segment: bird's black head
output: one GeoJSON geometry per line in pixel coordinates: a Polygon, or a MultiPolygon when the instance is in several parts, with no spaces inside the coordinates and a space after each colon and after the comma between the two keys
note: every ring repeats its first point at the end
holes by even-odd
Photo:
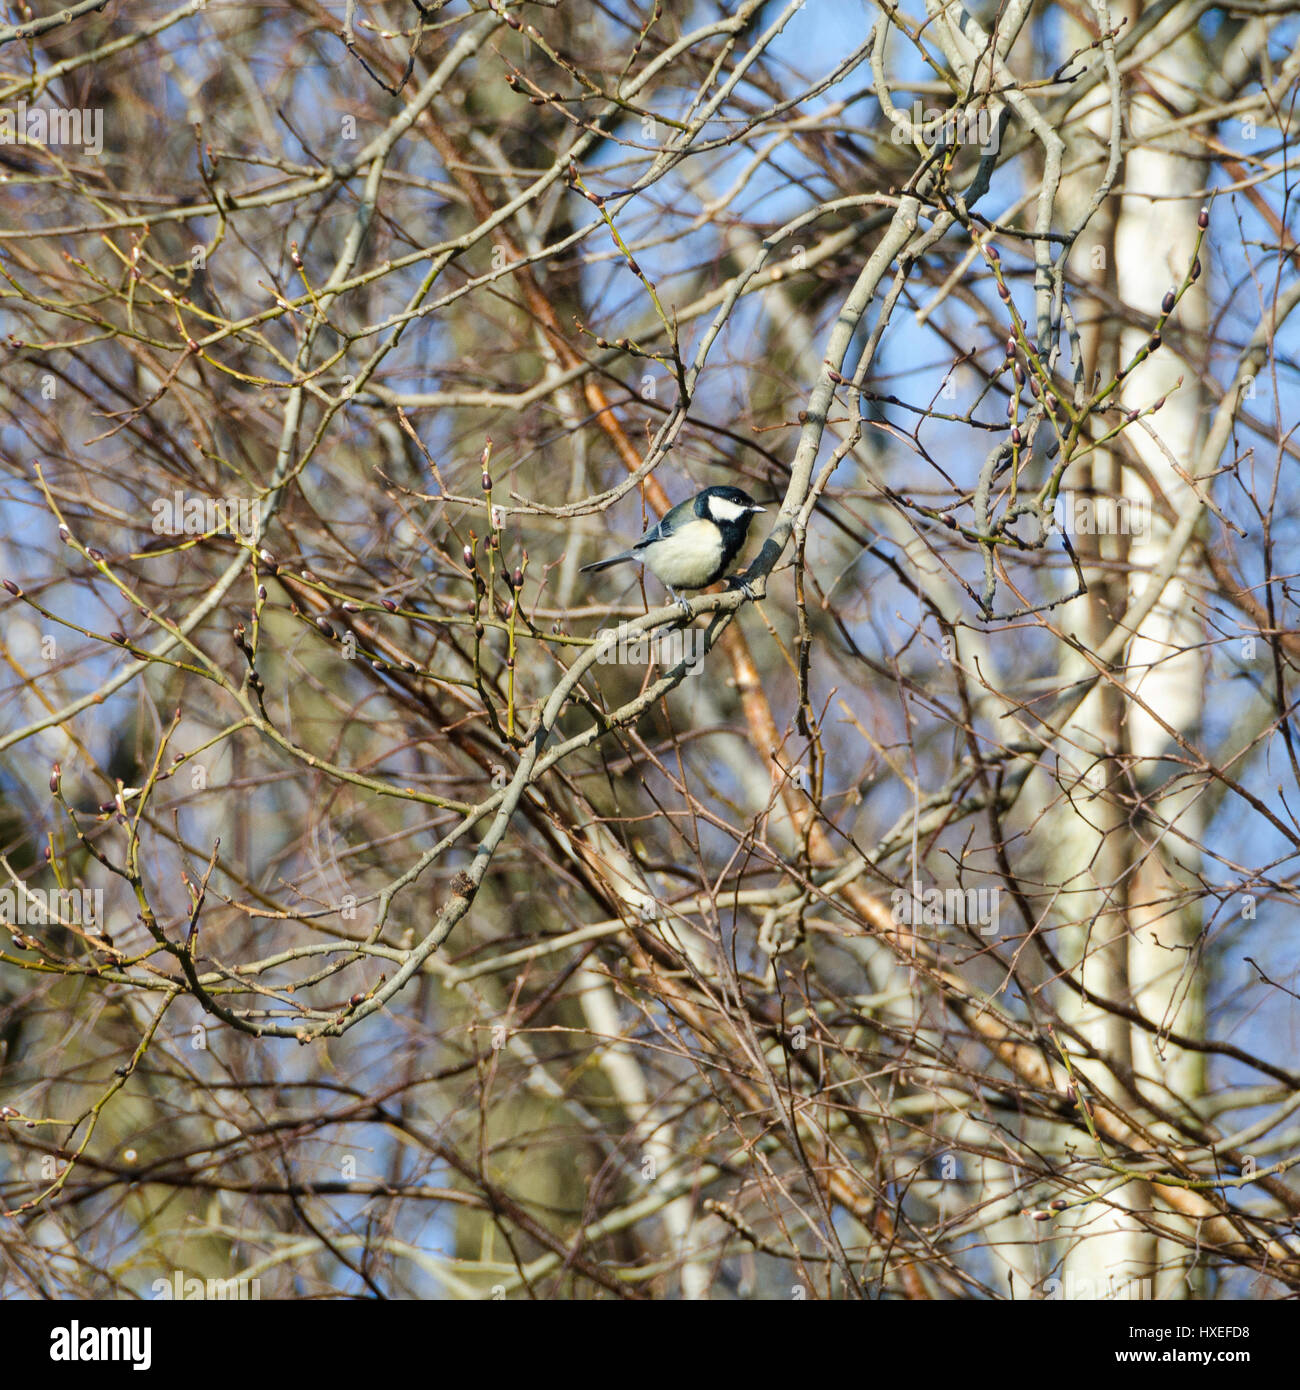
{"type": "Polygon", "coordinates": [[[737,487],[724,485],[707,488],[694,499],[694,510],[697,517],[710,521],[718,527],[722,542],[720,562],[707,582],[716,582],[728,571],[744,545],[753,515],[764,510],[745,492],[737,487]]]}
{"type": "Polygon", "coordinates": [[[732,486],[712,486],[699,493],[694,502],[694,509],[697,516],[713,521],[726,533],[734,533],[737,538],[737,547],[743,542],[753,515],[764,510],[742,489],[732,486]]]}

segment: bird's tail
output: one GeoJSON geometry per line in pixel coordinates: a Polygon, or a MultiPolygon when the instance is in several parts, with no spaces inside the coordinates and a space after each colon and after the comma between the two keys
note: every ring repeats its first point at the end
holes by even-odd
{"type": "Polygon", "coordinates": [[[581,567],[579,573],[596,572],[637,558],[632,551],[626,551],[617,555],[590,563],[581,567]]]}

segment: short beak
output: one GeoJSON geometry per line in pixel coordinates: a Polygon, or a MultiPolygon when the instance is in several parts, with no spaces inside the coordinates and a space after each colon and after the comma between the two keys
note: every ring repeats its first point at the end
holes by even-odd
{"type": "Polygon", "coordinates": [[[767,510],[763,507],[755,504],[749,507],[749,512],[754,513],[761,513],[767,510]]]}

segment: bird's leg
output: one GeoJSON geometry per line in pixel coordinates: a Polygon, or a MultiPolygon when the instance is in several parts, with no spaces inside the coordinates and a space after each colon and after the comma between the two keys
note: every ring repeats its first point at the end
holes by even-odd
{"type": "Polygon", "coordinates": [[[674,590],[671,585],[664,584],[674,603],[682,610],[683,615],[688,617],[690,614],[690,605],[688,600],[674,590]]]}
{"type": "Polygon", "coordinates": [[[726,587],[733,590],[740,589],[750,601],[756,601],[757,593],[746,578],[741,575],[733,575],[726,580],[726,587]]]}

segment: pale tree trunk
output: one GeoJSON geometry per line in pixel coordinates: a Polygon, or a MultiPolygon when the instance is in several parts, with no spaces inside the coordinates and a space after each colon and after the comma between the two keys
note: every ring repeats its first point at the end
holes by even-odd
{"type": "MultiPolygon", "coordinates": [[[[1147,1018],[1197,1037],[1204,1026],[1196,909],[1183,909],[1179,894],[1196,869],[1203,818],[1194,792],[1158,793],[1174,768],[1159,759],[1177,746],[1163,726],[1194,740],[1202,705],[1201,634],[1185,561],[1131,642],[1116,684],[1106,683],[1081,707],[1068,732],[1082,770],[1091,751],[1101,755],[1076,791],[1113,789],[1087,801],[1087,818],[1067,807],[1062,818],[1062,878],[1079,873],[1082,887],[1067,948],[1078,978],[1095,994],[1137,1006],[1147,1018]],[[1150,798],[1149,817],[1131,817],[1115,795],[1135,786],[1150,798]]],[[[1200,503],[1175,469],[1195,458],[1201,402],[1195,370],[1167,342],[1124,380],[1118,397],[1127,410],[1143,410],[1165,395],[1161,410],[1126,430],[1119,454],[1096,454],[1088,481],[1099,498],[1119,498],[1119,534],[1080,538],[1095,563],[1128,558],[1128,578],[1116,581],[1113,568],[1091,570],[1087,644],[1095,649],[1110,635],[1110,622],[1141,592],[1164,553],[1172,523],[1158,515],[1152,490],[1132,461],[1139,459],[1176,515],[1200,503]]],[[[1112,289],[1129,312],[1117,335],[1085,342],[1085,357],[1107,379],[1142,348],[1166,290],[1183,284],[1193,258],[1203,170],[1184,135],[1151,139],[1125,156],[1119,212],[1113,227],[1113,278],[1104,252],[1110,230],[1098,215],[1076,248],[1075,271],[1090,268],[1099,290],[1112,289]]],[[[1151,1188],[1133,1181],[1067,1219],[1067,1289],[1094,1297],[1180,1297],[1188,1288],[1179,1249],[1143,1231],[1124,1211],[1152,1203],[1151,1188]]],[[[1166,1045],[1157,1050],[1150,1034],[1063,991],[1062,1012],[1123,1071],[1132,1068],[1140,1089],[1156,1098],[1163,1088],[1191,1100],[1204,1091],[1199,1055],[1166,1045]]],[[[1125,134],[1145,140],[1202,88],[1204,75],[1196,46],[1187,35],[1170,44],[1158,29],[1146,42],[1145,80],[1128,87],[1125,134]]],[[[1174,321],[1180,333],[1194,334],[1204,323],[1203,280],[1181,298],[1174,321]]],[[[1127,1089],[1112,1071],[1084,1070],[1109,1095],[1127,1089]]],[[[1110,139],[1110,113],[1102,101],[1089,125],[1102,140],[1110,139]]]]}
{"type": "MultiPolygon", "coordinates": [[[[1197,869],[1205,818],[1197,789],[1184,789],[1154,801],[1152,823],[1138,832],[1153,852],[1138,851],[1139,869],[1130,881],[1129,971],[1133,1002],[1147,1017],[1197,1038],[1204,1032],[1204,992],[1199,949],[1200,909],[1180,902],[1197,869]]],[[[1131,152],[1115,242],[1117,285],[1123,302],[1153,311],[1168,286],[1182,285],[1194,256],[1203,168],[1185,135],[1131,152]]],[[[1202,626],[1195,613],[1191,569],[1184,563],[1129,648],[1129,684],[1149,711],[1131,706],[1126,728],[1139,786],[1160,786],[1172,767],[1152,760],[1177,749],[1161,722],[1195,741],[1203,706],[1202,626]]],[[[1129,439],[1179,517],[1201,503],[1170,462],[1186,467],[1197,457],[1203,402],[1196,371],[1170,348],[1162,348],[1126,380],[1120,396],[1134,410],[1164,395],[1167,403],[1146,427],[1131,432],[1129,439]]],[[[1135,92],[1129,124],[1137,137],[1168,122],[1168,110],[1158,96],[1177,108],[1204,85],[1204,66],[1189,36],[1155,57],[1147,69],[1157,93],[1135,92]]],[[[1156,1044],[1150,1033],[1134,1029],[1131,1055],[1138,1074],[1190,1102],[1204,1092],[1203,1054],[1156,1044]]],[[[1135,594],[1161,560],[1172,527],[1151,509],[1151,529],[1132,540],[1130,592],[1135,594]]],[[[1178,320],[1183,334],[1198,338],[1206,319],[1203,277],[1180,301],[1178,320]]],[[[1186,1286],[1178,1268],[1167,1268],[1174,1249],[1160,1250],[1156,1297],[1176,1297],[1186,1286]]],[[[1124,470],[1124,495],[1138,506],[1151,503],[1150,489],[1133,469],[1124,470]]],[[[1147,334],[1129,325],[1121,335],[1121,354],[1126,360],[1140,348],[1147,334]]]]}

